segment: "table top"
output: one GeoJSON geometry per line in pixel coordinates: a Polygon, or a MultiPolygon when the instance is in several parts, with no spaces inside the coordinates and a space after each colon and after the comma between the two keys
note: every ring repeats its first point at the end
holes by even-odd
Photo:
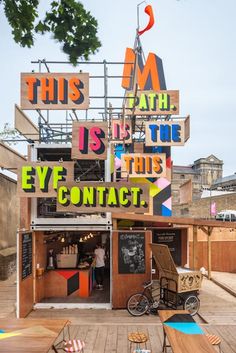
{"type": "Polygon", "coordinates": [[[161,321],[163,325],[163,328],[168,338],[170,344],[172,348],[173,353],[187,353],[191,352],[198,353],[215,353],[215,350],[209,342],[204,332],[200,326],[195,322],[191,315],[187,311],[183,310],[159,310],[159,316],[161,321]]]}
{"type": "Polygon", "coordinates": [[[69,323],[67,320],[59,320],[37,319],[0,319],[0,352],[17,353],[25,351],[30,347],[30,353],[47,353],[53,343],[65,325],[69,323]]]}

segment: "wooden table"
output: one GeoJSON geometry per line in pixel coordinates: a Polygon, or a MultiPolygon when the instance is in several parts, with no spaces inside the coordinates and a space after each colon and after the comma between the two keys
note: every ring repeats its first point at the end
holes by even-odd
{"type": "Polygon", "coordinates": [[[181,310],[159,310],[159,316],[163,326],[164,339],[163,346],[163,352],[167,352],[166,347],[169,347],[166,343],[166,338],[168,338],[169,344],[172,349],[173,353],[215,353],[215,351],[211,344],[208,341],[203,331],[199,325],[193,320],[191,315],[187,311],[181,310]]]}
{"type": "Polygon", "coordinates": [[[24,352],[37,353],[47,353],[53,343],[64,327],[68,322],[67,320],[59,320],[37,319],[0,319],[0,330],[4,330],[4,333],[0,333],[0,353],[20,353],[24,352]]]}

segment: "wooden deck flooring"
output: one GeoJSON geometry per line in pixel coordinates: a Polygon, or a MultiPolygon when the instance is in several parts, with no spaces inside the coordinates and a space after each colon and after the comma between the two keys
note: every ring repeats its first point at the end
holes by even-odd
{"type": "MultiPolygon", "coordinates": [[[[127,337],[129,332],[138,331],[146,333],[148,335],[149,339],[147,343],[147,348],[151,350],[152,353],[161,353],[163,340],[162,325],[158,324],[135,325],[125,324],[120,325],[114,324],[104,325],[96,324],[91,325],[71,325],[71,337],[75,337],[85,341],[85,353],[130,353],[127,337]]],[[[203,331],[216,334],[221,337],[222,343],[222,353],[236,353],[236,325],[202,325],[203,331]]],[[[55,341],[61,340],[61,336],[55,341]]],[[[53,353],[52,349],[47,353],[53,353]]],[[[168,352],[171,352],[170,348],[168,352]]]]}

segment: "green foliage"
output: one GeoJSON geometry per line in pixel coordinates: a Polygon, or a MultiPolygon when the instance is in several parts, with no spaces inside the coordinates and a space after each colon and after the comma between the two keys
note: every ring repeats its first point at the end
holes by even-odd
{"type": "Polygon", "coordinates": [[[75,0],[70,0],[52,1],[50,11],[45,13],[44,19],[37,22],[38,14],[37,9],[39,4],[39,0],[23,0],[19,1],[5,0],[0,0],[0,3],[3,3],[5,14],[11,27],[14,40],[22,46],[32,47],[34,44],[34,34],[37,33],[43,34],[47,32],[51,33],[55,40],[62,44],[62,48],[65,53],[69,55],[69,61],[75,65],[78,59],[84,60],[82,59],[88,60],[90,54],[94,54],[101,46],[101,43],[97,37],[97,27],[98,25],[96,20],[89,11],[86,11],[81,3],[75,0]]]}
{"type": "Polygon", "coordinates": [[[2,131],[0,131],[0,140],[2,140],[9,145],[15,145],[16,143],[17,142],[13,141],[20,138],[20,136],[16,129],[11,128],[9,123],[5,123],[2,131]],[[4,139],[7,139],[12,141],[4,141],[4,139]]]}

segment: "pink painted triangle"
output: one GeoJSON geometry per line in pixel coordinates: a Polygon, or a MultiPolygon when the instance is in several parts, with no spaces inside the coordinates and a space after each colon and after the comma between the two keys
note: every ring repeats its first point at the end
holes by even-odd
{"type": "Polygon", "coordinates": [[[171,205],[172,207],[171,202],[171,197],[164,202],[163,203],[164,206],[171,210],[171,205]]]}
{"type": "Polygon", "coordinates": [[[161,189],[161,190],[168,186],[170,183],[170,181],[168,179],[164,178],[158,178],[157,181],[154,182],[157,187],[161,189]]]}

